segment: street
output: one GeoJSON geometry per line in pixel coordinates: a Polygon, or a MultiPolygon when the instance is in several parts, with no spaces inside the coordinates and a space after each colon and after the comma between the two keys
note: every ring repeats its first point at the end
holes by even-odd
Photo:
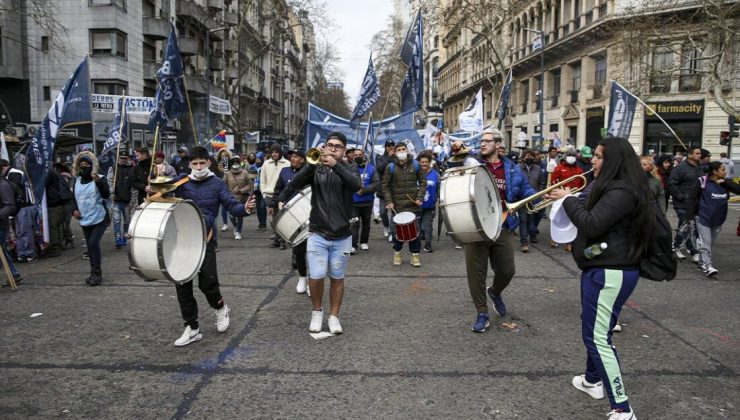
{"type": "MultiPolygon", "coordinates": [[[[392,252],[380,225],[372,225],[370,249],[351,257],[341,318],[344,334],[318,341],[309,336],[310,298],[295,292],[297,276],[291,268],[290,250],[270,249],[269,232],[256,231],[256,217],[245,218],[244,241],[235,241],[231,232],[219,232],[219,275],[225,300],[231,308],[231,326],[223,335],[216,332],[215,315],[197,290],[203,340],[178,349],[173,344],[183,329],[173,284],[163,281],[147,283],[129,271],[126,250],[116,250],[109,231],[103,240],[103,285],[91,288],[84,283],[90,264],[81,258],[81,231],[74,220],[77,247],[58,257],[17,266],[26,280],[17,291],[0,289],[0,416],[4,419],[67,417],[74,418],[533,418],[601,419],[610,410],[608,400],[595,401],[571,387],[571,377],[584,371],[586,356],[580,333],[579,272],[569,253],[548,246],[549,220],[543,220],[539,243],[531,245],[528,255],[516,250],[517,275],[503,295],[510,313],[501,319],[491,310],[492,329],[480,335],[470,331],[476,314],[468,291],[463,254],[448,237],[434,242],[435,253],[422,255],[422,268],[411,267],[407,250],[401,267],[391,266],[392,252]]],[[[638,419],[739,418],[740,399],[740,327],[737,298],[740,294],[740,260],[736,224],[740,211],[733,206],[714,250],[719,275],[708,281],[692,262],[680,262],[678,277],[668,284],[642,280],[620,316],[624,331],[615,334],[627,392],[638,419]]]]}

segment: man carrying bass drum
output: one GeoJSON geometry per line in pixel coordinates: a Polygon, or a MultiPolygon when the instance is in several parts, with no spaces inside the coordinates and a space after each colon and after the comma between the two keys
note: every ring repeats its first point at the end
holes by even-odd
{"type": "MultiPolygon", "coordinates": [[[[515,261],[512,234],[518,226],[519,218],[514,214],[506,217],[500,236],[494,241],[490,241],[467,243],[463,245],[469,290],[478,314],[471,331],[479,333],[485,332],[490,326],[486,294],[491,298],[494,311],[501,316],[507,313],[501,294],[511,281],[515,273],[515,261]],[[489,261],[494,273],[493,285],[486,289],[486,280],[489,261]]],[[[502,201],[514,202],[536,194],[535,190],[531,187],[518,165],[506,157],[499,155],[497,151],[503,140],[501,132],[495,129],[490,128],[483,131],[480,142],[480,162],[492,174],[502,201]]]]}

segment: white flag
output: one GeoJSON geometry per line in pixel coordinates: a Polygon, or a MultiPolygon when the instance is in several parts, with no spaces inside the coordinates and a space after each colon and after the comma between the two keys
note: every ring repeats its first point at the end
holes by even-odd
{"type": "Polygon", "coordinates": [[[474,97],[470,104],[459,116],[459,126],[462,131],[479,132],[483,130],[483,104],[482,87],[474,97]]]}

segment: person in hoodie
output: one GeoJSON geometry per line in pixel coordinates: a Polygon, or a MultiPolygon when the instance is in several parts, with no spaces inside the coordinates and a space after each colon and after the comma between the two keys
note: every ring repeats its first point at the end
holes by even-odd
{"type": "Polygon", "coordinates": [[[695,186],[696,208],[697,220],[696,218],[697,231],[700,239],[699,244],[699,252],[701,256],[700,266],[708,278],[715,275],[719,272],[713,267],[712,254],[712,246],[719,234],[728,214],[728,207],[729,193],[740,194],[740,185],[727,176],[726,166],[720,160],[708,163],[708,174],[700,178],[695,186]]]}
{"type": "Polygon", "coordinates": [[[113,221],[115,244],[116,249],[120,249],[126,246],[127,242],[127,236],[130,220],[129,204],[131,200],[131,192],[133,183],[135,180],[134,167],[126,150],[120,149],[117,163],[117,168],[114,172],[113,189],[113,221]]]}
{"type": "MultiPolygon", "coordinates": [[[[279,175],[282,169],[290,166],[290,162],[282,156],[282,149],[279,143],[274,143],[271,148],[270,158],[264,163],[260,172],[260,190],[265,201],[268,213],[273,219],[273,223],[276,214],[277,202],[277,198],[274,192],[275,186],[279,178],[279,175]]],[[[273,242],[272,247],[281,247],[281,241],[276,232],[273,237],[273,242]]]]}
{"type": "MultiPolygon", "coordinates": [[[[178,197],[191,200],[200,210],[205,220],[206,230],[209,239],[206,246],[205,256],[197,277],[198,286],[205,296],[210,306],[215,310],[217,331],[221,333],[225,332],[229,325],[229,308],[225,303],[221,294],[217,270],[216,247],[216,241],[210,233],[215,229],[220,205],[226,207],[230,215],[237,217],[249,216],[255,208],[255,202],[253,198],[244,203],[240,202],[228,189],[224,181],[214,175],[210,169],[211,159],[208,152],[205,148],[199,146],[192,149],[189,162],[191,172],[188,176],[190,180],[177,188],[178,197]]],[[[182,317],[185,322],[185,329],[180,337],[175,341],[174,345],[180,347],[184,346],[202,339],[202,334],[199,329],[197,303],[192,293],[195,280],[175,286],[182,317]]]]}
{"type": "Polygon", "coordinates": [[[80,153],[75,159],[73,166],[73,174],[76,178],[74,186],[74,199],[72,216],[79,220],[84,234],[91,268],[91,273],[85,282],[92,287],[102,284],[102,262],[101,239],[107,227],[110,223],[110,218],[105,202],[110,196],[110,191],[107,179],[103,176],[98,174],[99,168],[97,159],[92,152],[85,151],[80,153]]]}

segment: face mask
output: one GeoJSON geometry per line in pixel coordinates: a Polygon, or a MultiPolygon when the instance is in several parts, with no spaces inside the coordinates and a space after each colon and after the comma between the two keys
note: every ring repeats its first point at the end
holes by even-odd
{"type": "Polygon", "coordinates": [[[575,163],[576,162],[576,158],[573,156],[569,156],[565,158],[566,162],[567,163],[571,165],[575,163]]]}
{"type": "Polygon", "coordinates": [[[534,162],[534,159],[532,158],[527,158],[525,159],[524,160],[525,164],[530,165],[534,162]]]}
{"type": "Polygon", "coordinates": [[[201,179],[207,176],[209,172],[209,171],[208,167],[200,169],[196,170],[197,169],[192,169],[192,173],[193,177],[197,179],[201,179]]]}
{"type": "Polygon", "coordinates": [[[91,178],[92,172],[92,167],[80,167],[79,171],[80,175],[83,179],[87,179],[91,178]]]}
{"type": "Polygon", "coordinates": [[[359,165],[363,165],[365,162],[364,158],[362,157],[355,157],[354,160],[355,163],[359,165]]]}
{"type": "Polygon", "coordinates": [[[241,172],[242,168],[239,166],[232,166],[231,170],[233,170],[231,171],[237,173],[241,172]]]}
{"type": "Polygon", "coordinates": [[[408,156],[407,152],[400,152],[396,154],[397,158],[401,161],[405,161],[406,160],[408,156]]]}
{"type": "Polygon", "coordinates": [[[263,164],[263,162],[261,161],[257,162],[256,165],[257,167],[261,167],[263,164]]]}
{"type": "Polygon", "coordinates": [[[248,159],[248,163],[251,165],[255,164],[255,159],[248,159]]]}

